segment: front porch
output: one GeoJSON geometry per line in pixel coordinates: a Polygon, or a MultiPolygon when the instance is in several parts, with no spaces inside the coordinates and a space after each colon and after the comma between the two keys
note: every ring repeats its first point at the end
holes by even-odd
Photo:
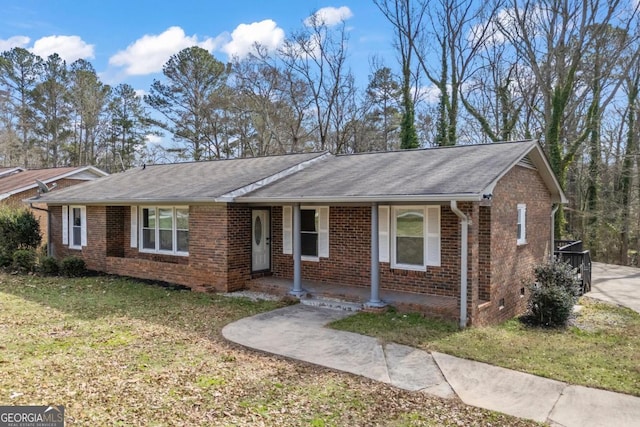
{"type": "MultiPolygon", "coordinates": [[[[458,301],[456,297],[450,297],[384,289],[380,289],[380,296],[381,300],[401,311],[419,312],[429,316],[456,321],[459,315],[458,301]]],[[[337,300],[356,304],[360,310],[371,298],[371,289],[367,287],[333,283],[329,283],[306,280],[302,280],[302,289],[306,292],[302,299],[315,300],[337,300]]],[[[263,292],[286,297],[293,288],[293,280],[268,276],[251,279],[247,284],[248,289],[252,291],[263,292]]]]}

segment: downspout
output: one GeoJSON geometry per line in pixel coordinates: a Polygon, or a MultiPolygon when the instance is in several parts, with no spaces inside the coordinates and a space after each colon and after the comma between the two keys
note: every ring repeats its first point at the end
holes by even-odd
{"type": "Polygon", "coordinates": [[[555,253],[555,217],[556,213],[558,210],[560,205],[558,204],[554,204],[550,214],[551,220],[550,235],[551,239],[550,244],[550,261],[554,261],[553,260],[555,256],[554,251],[555,253]]]}
{"type": "Polygon", "coordinates": [[[468,234],[469,218],[457,206],[457,202],[453,199],[450,203],[451,210],[460,218],[461,232],[461,242],[460,281],[460,328],[465,328],[467,325],[467,310],[468,272],[468,234]]]}
{"type": "Polygon", "coordinates": [[[47,212],[47,256],[52,256],[51,239],[51,212],[47,209],[36,207],[31,203],[29,203],[30,210],[31,209],[32,209],[40,211],[47,212]]]}

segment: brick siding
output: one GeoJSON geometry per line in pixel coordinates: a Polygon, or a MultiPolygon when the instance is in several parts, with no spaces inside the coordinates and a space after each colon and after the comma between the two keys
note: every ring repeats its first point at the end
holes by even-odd
{"type": "Polygon", "coordinates": [[[52,216],[52,248],[54,256],[60,259],[70,255],[80,256],[84,259],[89,269],[113,274],[180,284],[202,291],[230,291],[243,288],[250,276],[249,268],[251,255],[250,225],[251,211],[247,207],[220,205],[190,206],[189,225],[190,229],[189,256],[177,256],[141,252],[130,247],[131,219],[130,206],[87,206],[87,245],[80,250],[75,250],[62,245],[62,210],[60,206],[54,206],[50,208],[52,216]],[[235,240],[230,244],[227,236],[232,236],[235,240]]]}
{"type": "Polygon", "coordinates": [[[479,318],[474,321],[475,325],[498,323],[525,312],[528,294],[521,296],[521,289],[532,282],[534,266],[546,260],[549,254],[550,242],[551,210],[552,206],[550,193],[537,171],[517,165],[499,181],[494,190],[490,216],[491,236],[490,302],[484,305],[478,314],[479,318]],[[517,207],[519,203],[526,204],[526,245],[517,245],[517,207]],[[504,306],[500,307],[500,300],[504,300],[504,306]]]}
{"type": "MultiPolygon", "coordinates": [[[[329,258],[321,258],[317,261],[302,261],[302,279],[330,283],[347,283],[351,285],[370,287],[370,281],[371,207],[357,207],[331,206],[329,214],[329,258]]],[[[385,289],[446,296],[456,296],[459,291],[459,226],[456,215],[446,205],[441,208],[441,267],[428,266],[426,271],[411,271],[391,268],[391,263],[380,263],[380,288],[385,289]]],[[[293,278],[293,255],[282,253],[282,207],[274,207],[272,211],[273,249],[273,273],[275,277],[293,278]]]]}

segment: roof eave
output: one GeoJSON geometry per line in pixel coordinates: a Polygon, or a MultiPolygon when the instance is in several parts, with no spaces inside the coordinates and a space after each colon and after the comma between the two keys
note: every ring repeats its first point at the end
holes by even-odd
{"type": "Polygon", "coordinates": [[[492,194],[493,191],[499,180],[501,179],[521,161],[524,157],[528,155],[532,156],[532,160],[551,194],[551,199],[553,203],[564,204],[568,204],[568,200],[561,187],[538,141],[536,140],[532,140],[533,144],[531,148],[518,158],[508,167],[504,170],[487,186],[483,192],[483,194],[492,194]]]}
{"type": "Polygon", "coordinates": [[[45,203],[50,206],[73,205],[93,205],[122,206],[145,205],[183,205],[200,204],[225,203],[230,201],[217,198],[202,198],[180,199],[102,199],[98,200],[92,199],[61,199],[32,198],[23,200],[25,203],[45,203]]]}

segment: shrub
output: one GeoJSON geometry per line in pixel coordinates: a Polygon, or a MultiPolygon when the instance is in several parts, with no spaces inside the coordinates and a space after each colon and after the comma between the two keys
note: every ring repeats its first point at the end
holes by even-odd
{"type": "Polygon", "coordinates": [[[7,258],[12,259],[14,252],[20,249],[36,249],[41,242],[41,235],[38,221],[30,210],[25,208],[3,207],[0,211],[0,255],[5,263],[7,258]]]}
{"type": "Polygon", "coordinates": [[[7,267],[11,266],[13,262],[13,257],[1,250],[0,251],[0,267],[4,268],[7,267]]]}
{"type": "Polygon", "coordinates": [[[37,259],[35,250],[31,249],[17,249],[13,254],[13,260],[12,264],[13,268],[19,271],[24,272],[31,272],[35,270],[36,263],[36,259],[37,259]]]}
{"type": "Polygon", "coordinates": [[[54,257],[44,256],[40,258],[38,270],[41,274],[52,276],[57,275],[59,271],[59,265],[57,261],[54,257]]]}
{"type": "Polygon", "coordinates": [[[84,260],[81,258],[73,256],[68,256],[63,259],[60,264],[59,268],[60,274],[66,277],[80,277],[86,273],[86,266],[84,260]]]}
{"type": "Polygon", "coordinates": [[[554,327],[565,325],[571,315],[579,294],[579,282],[572,267],[566,263],[555,260],[535,267],[535,275],[536,281],[530,288],[529,308],[531,312],[531,319],[536,325],[554,327]]]}

